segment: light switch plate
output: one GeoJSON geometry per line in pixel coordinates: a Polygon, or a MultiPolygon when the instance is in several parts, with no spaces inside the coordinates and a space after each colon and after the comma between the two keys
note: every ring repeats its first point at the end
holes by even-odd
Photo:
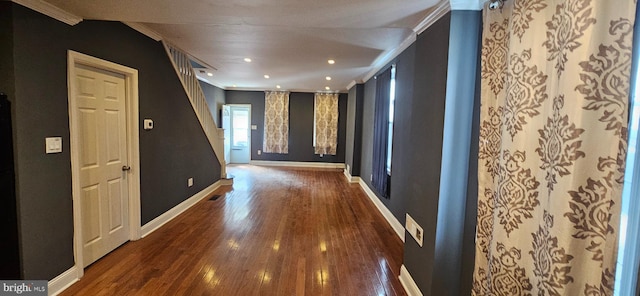
{"type": "Polygon", "coordinates": [[[44,140],[46,140],[46,152],[47,154],[60,153],[62,152],[62,137],[48,137],[44,140]]]}
{"type": "Polygon", "coordinates": [[[144,119],[143,124],[144,131],[145,130],[149,130],[153,129],[153,126],[154,124],[152,119],[144,119]]]}

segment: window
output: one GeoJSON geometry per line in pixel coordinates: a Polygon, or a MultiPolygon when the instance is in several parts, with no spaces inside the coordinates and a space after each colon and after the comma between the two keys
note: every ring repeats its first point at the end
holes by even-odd
{"type": "Polygon", "coordinates": [[[639,129],[640,123],[640,71],[638,67],[640,55],[639,40],[640,42],[640,33],[637,22],[634,29],[633,60],[631,79],[631,88],[630,117],[628,129],[629,134],[628,141],[627,157],[621,209],[618,257],[617,262],[615,280],[614,295],[618,296],[633,295],[639,295],[640,289],[638,285],[639,278],[640,246],[640,195],[640,159],[637,152],[640,147],[639,129]]]}
{"type": "Polygon", "coordinates": [[[631,105],[631,118],[629,126],[629,145],[627,151],[627,157],[626,168],[622,200],[618,258],[615,288],[615,295],[632,295],[636,292],[636,288],[638,277],[638,262],[640,259],[640,240],[639,236],[640,224],[640,200],[638,200],[640,183],[640,160],[637,156],[638,146],[638,135],[640,116],[640,96],[638,74],[636,76],[633,98],[631,105]]]}
{"type": "Polygon", "coordinates": [[[237,147],[246,147],[248,146],[249,114],[248,110],[238,110],[234,109],[232,117],[233,119],[232,125],[233,127],[232,139],[233,137],[232,146],[237,147]]]}
{"type": "Polygon", "coordinates": [[[389,112],[388,127],[387,150],[386,169],[388,174],[391,175],[391,169],[392,149],[393,135],[394,115],[395,95],[396,73],[396,68],[394,64],[391,69],[391,75],[389,101],[389,112]]]}

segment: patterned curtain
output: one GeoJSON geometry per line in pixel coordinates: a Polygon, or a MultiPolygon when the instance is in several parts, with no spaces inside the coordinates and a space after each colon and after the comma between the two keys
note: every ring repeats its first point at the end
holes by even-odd
{"type": "Polygon", "coordinates": [[[626,149],[632,38],[636,4],[634,0],[507,0],[501,8],[491,10],[485,6],[481,75],[481,121],[479,163],[479,190],[476,259],[472,295],[613,295],[622,185],[626,149]]]}
{"type": "Polygon", "coordinates": [[[267,91],[265,94],[265,118],[264,129],[263,152],[268,153],[288,154],[289,110],[289,92],[283,92],[267,91]]]}
{"type": "Polygon", "coordinates": [[[338,94],[316,93],[314,99],[314,107],[315,129],[314,133],[315,147],[315,154],[321,154],[336,155],[337,145],[338,117],[338,94]]]}

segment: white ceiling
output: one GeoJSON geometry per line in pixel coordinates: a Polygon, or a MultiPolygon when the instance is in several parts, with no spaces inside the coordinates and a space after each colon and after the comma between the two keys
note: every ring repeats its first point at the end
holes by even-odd
{"type": "Polygon", "coordinates": [[[383,58],[396,49],[405,40],[415,34],[414,29],[432,13],[440,0],[327,0],[321,1],[299,0],[243,0],[239,1],[221,0],[114,0],[108,1],[86,0],[44,0],[62,9],[85,19],[121,21],[141,24],[158,33],[166,40],[183,49],[202,62],[215,69],[212,77],[202,76],[215,85],[228,89],[250,89],[260,90],[275,89],[278,84],[284,89],[295,91],[313,91],[324,90],[327,85],[333,90],[344,90],[353,81],[359,81],[382,62],[383,58]],[[337,62],[333,66],[327,63],[328,58],[337,62]],[[251,57],[252,63],[246,63],[244,57],[251,57]],[[263,74],[269,74],[271,79],[264,79],[263,74]],[[325,80],[326,75],[332,77],[331,81],[325,80]]]}

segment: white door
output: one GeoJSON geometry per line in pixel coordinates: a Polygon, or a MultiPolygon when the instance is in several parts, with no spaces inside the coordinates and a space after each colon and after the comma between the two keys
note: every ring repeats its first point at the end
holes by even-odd
{"type": "Polygon", "coordinates": [[[250,124],[251,112],[249,106],[237,106],[234,105],[230,106],[231,136],[231,148],[230,159],[231,163],[237,163],[244,164],[249,163],[251,158],[250,155],[251,150],[250,146],[251,142],[251,135],[250,124]]]}
{"type": "Polygon", "coordinates": [[[222,127],[224,131],[224,151],[225,161],[228,165],[230,162],[231,141],[230,136],[231,138],[230,126],[231,122],[230,121],[230,106],[226,105],[223,105],[222,114],[222,127]]]}
{"type": "Polygon", "coordinates": [[[81,194],[79,199],[81,212],[83,255],[83,267],[89,265],[127,241],[129,233],[127,172],[128,170],[126,124],[125,79],[122,75],[77,64],[75,71],[75,107],[74,114],[77,124],[79,177],[81,194]]]}

